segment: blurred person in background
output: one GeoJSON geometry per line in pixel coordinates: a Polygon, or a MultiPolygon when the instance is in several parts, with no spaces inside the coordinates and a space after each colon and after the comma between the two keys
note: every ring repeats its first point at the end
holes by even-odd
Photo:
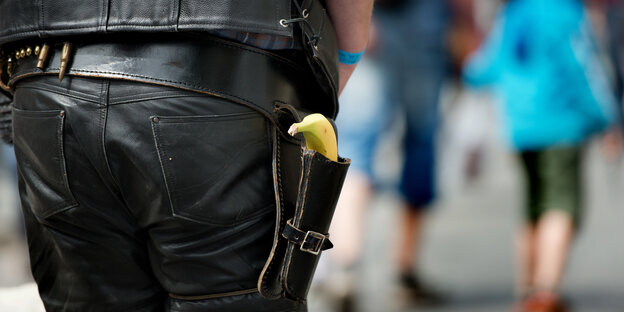
{"type": "Polygon", "coordinates": [[[596,34],[598,45],[605,50],[603,58],[609,63],[611,71],[608,73],[612,76],[613,90],[617,103],[616,107],[617,121],[603,136],[601,144],[603,155],[608,160],[617,160],[622,154],[624,128],[622,126],[624,123],[624,117],[622,104],[624,96],[624,75],[623,71],[624,41],[624,2],[617,0],[584,0],[588,13],[596,34]]]}
{"type": "Polygon", "coordinates": [[[466,64],[464,77],[467,84],[474,87],[493,86],[503,105],[503,114],[510,145],[517,153],[527,180],[525,222],[520,230],[518,244],[518,303],[513,306],[514,311],[531,312],[546,312],[569,311],[561,297],[559,289],[567,261],[570,246],[581,222],[582,183],[581,166],[584,145],[592,135],[602,131],[612,122],[615,102],[612,95],[604,68],[600,61],[588,19],[581,0],[513,0],[506,3],[486,40],[466,64]]]}
{"type": "MultiPolygon", "coordinates": [[[[435,169],[435,141],[438,124],[438,106],[441,87],[447,77],[448,71],[447,44],[446,38],[450,11],[448,1],[403,0],[405,1],[378,1],[374,14],[379,33],[377,59],[383,79],[383,95],[386,118],[403,118],[405,125],[405,131],[402,143],[403,164],[398,187],[405,203],[398,230],[399,234],[397,264],[399,285],[408,291],[415,301],[435,303],[441,300],[440,296],[423,282],[422,273],[417,271],[427,210],[435,199],[436,188],[435,169]]],[[[395,119],[387,119],[390,124],[398,121],[395,119]]]]}
{"type": "Polygon", "coordinates": [[[609,50],[609,57],[612,63],[614,69],[615,95],[617,100],[618,128],[607,135],[605,142],[606,152],[614,157],[622,156],[622,151],[624,132],[624,36],[624,1],[618,0],[592,0],[591,2],[600,7],[600,12],[606,19],[606,25],[607,43],[609,50]]]}
{"type": "MultiPolygon", "coordinates": [[[[624,1],[616,0],[605,0],[599,1],[593,0],[603,5],[602,10],[606,17],[606,25],[608,37],[609,49],[609,55],[613,63],[615,71],[615,76],[616,94],[620,109],[620,113],[622,108],[622,101],[624,97],[624,1]]],[[[620,114],[620,118],[623,116],[620,114]]]]}
{"type": "Polygon", "coordinates": [[[343,303],[342,311],[351,310],[352,296],[356,283],[354,269],[365,245],[363,227],[367,208],[375,192],[381,188],[387,187],[374,172],[374,160],[380,137],[389,130],[396,130],[396,124],[405,124],[401,148],[403,163],[397,185],[404,203],[398,227],[398,248],[395,257],[398,285],[407,294],[411,302],[422,304],[437,304],[442,302],[442,296],[423,281],[423,274],[418,270],[423,231],[427,213],[436,196],[435,161],[435,140],[439,122],[438,107],[441,88],[449,73],[448,39],[451,10],[450,1],[406,0],[386,0],[376,2],[373,19],[374,25],[366,56],[340,100],[344,116],[337,119],[339,129],[339,150],[352,159],[352,165],[342,192],[330,231],[335,247],[331,259],[341,273],[331,275],[340,277],[338,295],[347,299],[343,303]]]}

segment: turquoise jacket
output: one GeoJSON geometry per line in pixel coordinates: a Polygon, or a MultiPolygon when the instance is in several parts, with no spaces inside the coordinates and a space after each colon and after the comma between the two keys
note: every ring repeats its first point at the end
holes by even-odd
{"type": "Polygon", "coordinates": [[[464,69],[464,81],[469,86],[475,87],[488,86],[492,87],[503,104],[503,119],[508,131],[511,145],[518,150],[535,150],[556,146],[577,145],[593,134],[604,129],[614,118],[615,99],[610,88],[607,76],[598,56],[592,37],[589,23],[581,2],[574,0],[511,0],[501,11],[491,32],[483,44],[469,60],[464,69]]]}

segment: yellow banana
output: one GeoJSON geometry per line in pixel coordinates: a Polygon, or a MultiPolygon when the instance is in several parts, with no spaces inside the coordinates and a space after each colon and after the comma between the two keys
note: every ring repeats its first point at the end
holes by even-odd
{"type": "Polygon", "coordinates": [[[337,161],[337,141],[335,132],[333,127],[329,120],[321,114],[316,113],[306,116],[301,122],[292,124],[288,131],[288,133],[292,136],[298,133],[302,133],[305,139],[307,149],[314,150],[322,154],[330,160],[337,161]]]}

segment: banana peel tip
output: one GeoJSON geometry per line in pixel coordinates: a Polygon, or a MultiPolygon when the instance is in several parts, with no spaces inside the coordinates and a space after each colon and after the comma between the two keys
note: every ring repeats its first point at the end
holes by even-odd
{"type": "Polygon", "coordinates": [[[298,130],[298,125],[299,124],[296,123],[292,124],[288,130],[288,133],[292,136],[296,135],[299,131],[298,130]]]}

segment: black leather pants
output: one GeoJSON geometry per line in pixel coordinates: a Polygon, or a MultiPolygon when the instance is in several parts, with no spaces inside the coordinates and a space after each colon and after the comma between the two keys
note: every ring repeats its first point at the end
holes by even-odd
{"type": "Polygon", "coordinates": [[[270,124],[265,117],[250,108],[215,97],[167,87],[119,80],[67,77],[61,83],[55,76],[39,76],[21,80],[16,84],[14,119],[15,145],[18,163],[20,193],[27,230],[33,272],[47,311],[305,311],[305,305],[286,300],[265,300],[256,291],[257,280],[271,248],[275,223],[275,197],[272,180],[270,124]]]}

